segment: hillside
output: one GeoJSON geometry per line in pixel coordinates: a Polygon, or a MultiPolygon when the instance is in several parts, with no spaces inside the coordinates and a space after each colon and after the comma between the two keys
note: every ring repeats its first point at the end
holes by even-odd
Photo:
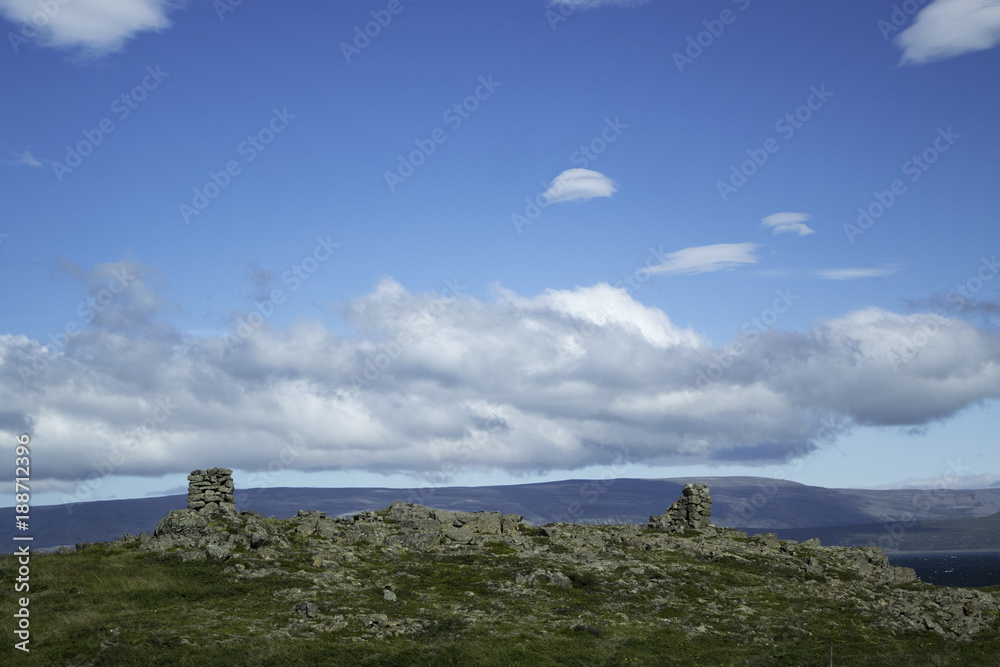
{"type": "Polygon", "coordinates": [[[1000,513],[984,517],[898,522],[817,528],[780,530],[776,531],[781,538],[794,539],[820,538],[824,543],[844,546],[879,545],[888,553],[968,552],[973,551],[1000,551],[1000,513]]]}
{"type": "MultiPolygon", "coordinates": [[[[711,499],[688,486],[680,500],[646,526],[555,523],[534,528],[516,514],[447,511],[404,502],[338,519],[306,509],[285,520],[214,506],[212,491],[189,493],[189,508],[169,511],[152,533],[32,558],[32,651],[23,664],[301,665],[546,664],[605,665],[747,665],[824,664],[832,650],[839,665],[988,664],[1000,647],[1000,600],[992,589],[951,589],[920,583],[909,568],[892,567],[879,548],[824,547],[815,540],[799,543],[708,525],[711,499]]],[[[13,577],[18,566],[13,556],[0,557],[0,574],[13,577]]],[[[12,614],[4,611],[0,629],[11,637],[12,614]]]]}
{"type": "MultiPolygon", "coordinates": [[[[898,491],[831,489],[766,478],[744,477],[715,477],[684,480],[613,479],[609,480],[570,480],[530,484],[475,487],[444,487],[421,489],[363,488],[284,488],[236,489],[237,508],[286,519],[303,507],[325,512],[332,517],[381,508],[399,500],[459,511],[495,510],[523,515],[528,523],[539,525],[554,521],[644,524],[651,513],[661,512],[669,500],[678,496],[685,481],[708,482],[714,499],[713,523],[754,532],[867,524],[986,516],[1000,511],[1000,489],[972,490],[898,491]]],[[[83,541],[108,541],[127,533],[150,532],[167,510],[185,507],[184,495],[166,497],[90,502],[32,508],[37,547],[68,545],[83,541]]],[[[881,524],[875,529],[865,531],[879,533],[881,524]]],[[[879,544],[877,534],[871,544],[879,544]]]]}

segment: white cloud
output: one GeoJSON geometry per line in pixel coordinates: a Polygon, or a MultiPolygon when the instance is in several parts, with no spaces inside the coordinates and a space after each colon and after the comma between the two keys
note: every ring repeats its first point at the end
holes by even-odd
{"type": "Polygon", "coordinates": [[[632,7],[646,4],[649,0],[551,0],[550,5],[554,6],[578,9],[591,9],[606,6],[619,6],[632,7]]]}
{"type": "Polygon", "coordinates": [[[20,155],[20,163],[27,166],[36,167],[44,167],[27,149],[20,155]]]}
{"type": "Polygon", "coordinates": [[[828,280],[849,280],[869,278],[885,277],[897,273],[899,269],[899,265],[883,265],[879,267],[857,268],[846,268],[822,270],[817,272],[818,277],[828,280]]]}
{"type": "Polygon", "coordinates": [[[1000,0],[937,0],[920,11],[912,25],[897,36],[895,42],[903,51],[901,64],[920,64],[945,59],[966,53],[989,49],[1000,43],[1000,0]]]}
{"type": "Polygon", "coordinates": [[[663,263],[649,269],[654,273],[685,274],[695,274],[730,269],[746,264],[752,264],[757,262],[755,252],[759,245],[751,242],[741,243],[715,244],[688,248],[669,253],[663,263]]]}
{"type": "Polygon", "coordinates": [[[544,195],[550,203],[565,202],[579,199],[587,200],[597,197],[611,197],[616,190],[615,183],[609,178],[599,172],[580,168],[575,168],[564,171],[553,180],[544,195]]]}
{"type": "Polygon", "coordinates": [[[10,157],[0,158],[0,165],[9,166],[18,166],[43,167],[43,165],[31,154],[29,150],[25,150],[20,153],[8,153],[10,157]]]}
{"type": "Polygon", "coordinates": [[[795,233],[801,236],[814,233],[814,230],[804,224],[811,216],[803,213],[782,212],[769,215],[762,219],[761,226],[767,228],[771,228],[773,235],[784,233],[795,233]]]}
{"type": "Polygon", "coordinates": [[[994,488],[1000,485],[1000,476],[990,473],[966,474],[956,474],[951,472],[939,476],[930,478],[908,479],[895,484],[872,487],[878,489],[979,489],[994,488]]]}
{"type": "Polygon", "coordinates": [[[36,0],[0,0],[0,15],[10,21],[25,26],[16,35],[49,47],[79,49],[87,55],[100,55],[120,50],[126,42],[140,32],[151,30],[161,30],[171,26],[166,13],[180,4],[177,0],[77,0],[53,2],[46,4],[52,8],[44,11],[36,0]]]}
{"type": "Polygon", "coordinates": [[[678,327],[661,310],[638,303],[623,289],[602,284],[523,297],[498,287],[491,303],[464,296],[447,302],[430,294],[417,294],[388,279],[370,294],[350,302],[340,312],[358,335],[342,336],[315,322],[304,321],[283,332],[261,325],[245,342],[204,335],[181,340],[168,325],[157,332],[150,270],[115,262],[88,274],[95,285],[130,268],[136,276],[116,311],[60,344],[9,334],[0,335],[0,438],[28,430],[39,444],[34,462],[51,483],[102,474],[156,476],[219,464],[252,472],[276,463],[293,470],[355,470],[436,474],[450,468],[506,471],[569,470],[621,460],[652,465],[714,463],[770,464],[806,454],[851,424],[917,426],[948,417],[970,405],[1000,396],[1000,336],[966,322],[931,314],[900,315],[875,308],[852,312],[802,333],[763,329],[739,333],[740,352],[714,345],[690,329],[678,327]],[[926,341],[914,354],[898,355],[919,339],[926,341]]]}

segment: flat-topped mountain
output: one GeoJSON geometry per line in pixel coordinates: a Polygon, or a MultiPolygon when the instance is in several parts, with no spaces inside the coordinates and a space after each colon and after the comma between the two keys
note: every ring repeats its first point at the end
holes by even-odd
{"type": "MultiPolygon", "coordinates": [[[[539,525],[555,521],[610,524],[617,523],[643,524],[665,499],[679,496],[685,482],[708,483],[713,491],[713,523],[751,532],[873,524],[864,529],[874,534],[873,545],[886,534],[881,524],[919,520],[943,520],[986,516],[1000,511],[1000,489],[972,490],[875,490],[829,489],[767,478],[743,477],[716,477],[685,480],[620,479],[598,480],[570,480],[529,484],[475,487],[442,487],[419,489],[367,488],[292,488],[234,489],[237,508],[286,518],[307,507],[334,517],[383,508],[398,500],[458,511],[495,510],[523,515],[528,523],[539,525]]],[[[168,510],[186,507],[185,495],[32,507],[36,546],[51,547],[86,541],[107,541],[128,533],[150,532],[168,510]]],[[[824,541],[838,539],[837,531],[825,533],[824,541]]]]}

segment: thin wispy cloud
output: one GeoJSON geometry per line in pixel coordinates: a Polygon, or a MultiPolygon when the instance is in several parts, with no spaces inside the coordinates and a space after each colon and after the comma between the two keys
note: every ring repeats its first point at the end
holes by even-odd
{"type": "Polygon", "coordinates": [[[685,274],[689,275],[708,272],[733,269],[744,265],[757,263],[758,259],[755,252],[761,245],[751,242],[707,245],[688,248],[669,253],[663,263],[649,269],[652,273],[685,274]]]}
{"type": "Polygon", "coordinates": [[[574,168],[565,171],[558,175],[552,182],[544,195],[550,203],[566,202],[577,200],[587,200],[598,197],[611,197],[617,190],[615,182],[600,172],[579,168],[574,168]]]}
{"type": "Polygon", "coordinates": [[[886,277],[894,274],[899,271],[899,266],[894,264],[892,265],[884,265],[877,267],[849,268],[830,269],[818,271],[817,274],[822,279],[839,281],[872,278],[886,277]]]}
{"type": "Polygon", "coordinates": [[[41,46],[66,49],[78,49],[89,56],[98,56],[121,50],[125,43],[140,32],[162,30],[172,25],[166,14],[184,3],[173,0],[73,0],[69,2],[51,2],[51,11],[40,11],[40,4],[32,0],[0,0],[0,15],[12,22],[26,27],[19,33],[10,32],[9,39],[30,41],[41,46]]]}
{"type": "Polygon", "coordinates": [[[552,0],[550,3],[551,6],[572,8],[577,9],[592,9],[605,6],[611,6],[634,7],[646,4],[649,0],[552,0]]]}
{"type": "Polygon", "coordinates": [[[27,166],[34,167],[44,167],[27,149],[20,155],[20,163],[27,166]]]}
{"type": "Polygon", "coordinates": [[[761,226],[772,230],[772,235],[776,235],[786,233],[793,233],[801,236],[813,234],[814,230],[804,223],[810,218],[809,214],[789,212],[781,212],[769,215],[762,219],[761,226]]]}
{"type": "Polygon", "coordinates": [[[971,52],[989,49],[1000,43],[1000,0],[937,0],[920,11],[912,25],[897,36],[895,42],[903,51],[900,65],[916,65],[949,58],[971,52]]]}
{"type": "Polygon", "coordinates": [[[0,158],[0,165],[9,166],[14,166],[43,167],[44,165],[37,160],[28,149],[20,153],[14,153],[6,158],[0,158]]]}

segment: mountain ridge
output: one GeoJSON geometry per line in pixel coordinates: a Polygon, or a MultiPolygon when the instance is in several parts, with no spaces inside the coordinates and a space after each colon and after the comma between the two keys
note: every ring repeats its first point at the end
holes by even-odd
{"type": "MultiPolygon", "coordinates": [[[[302,508],[311,508],[337,517],[386,507],[397,500],[461,511],[494,510],[523,515],[527,523],[538,525],[559,521],[581,523],[644,524],[650,515],[661,513],[680,493],[685,482],[708,482],[714,501],[713,520],[714,524],[756,532],[871,526],[869,532],[884,533],[880,524],[935,520],[969,519],[1000,513],[1000,489],[954,490],[888,490],[832,489],[770,478],[717,476],[692,478],[617,478],[605,480],[572,479],[512,485],[405,488],[371,487],[273,487],[236,490],[237,508],[285,519],[302,508]]],[[[116,539],[127,533],[152,532],[156,522],[170,510],[186,507],[184,494],[148,498],[98,501],[32,507],[32,526],[37,548],[116,539]]]]}

